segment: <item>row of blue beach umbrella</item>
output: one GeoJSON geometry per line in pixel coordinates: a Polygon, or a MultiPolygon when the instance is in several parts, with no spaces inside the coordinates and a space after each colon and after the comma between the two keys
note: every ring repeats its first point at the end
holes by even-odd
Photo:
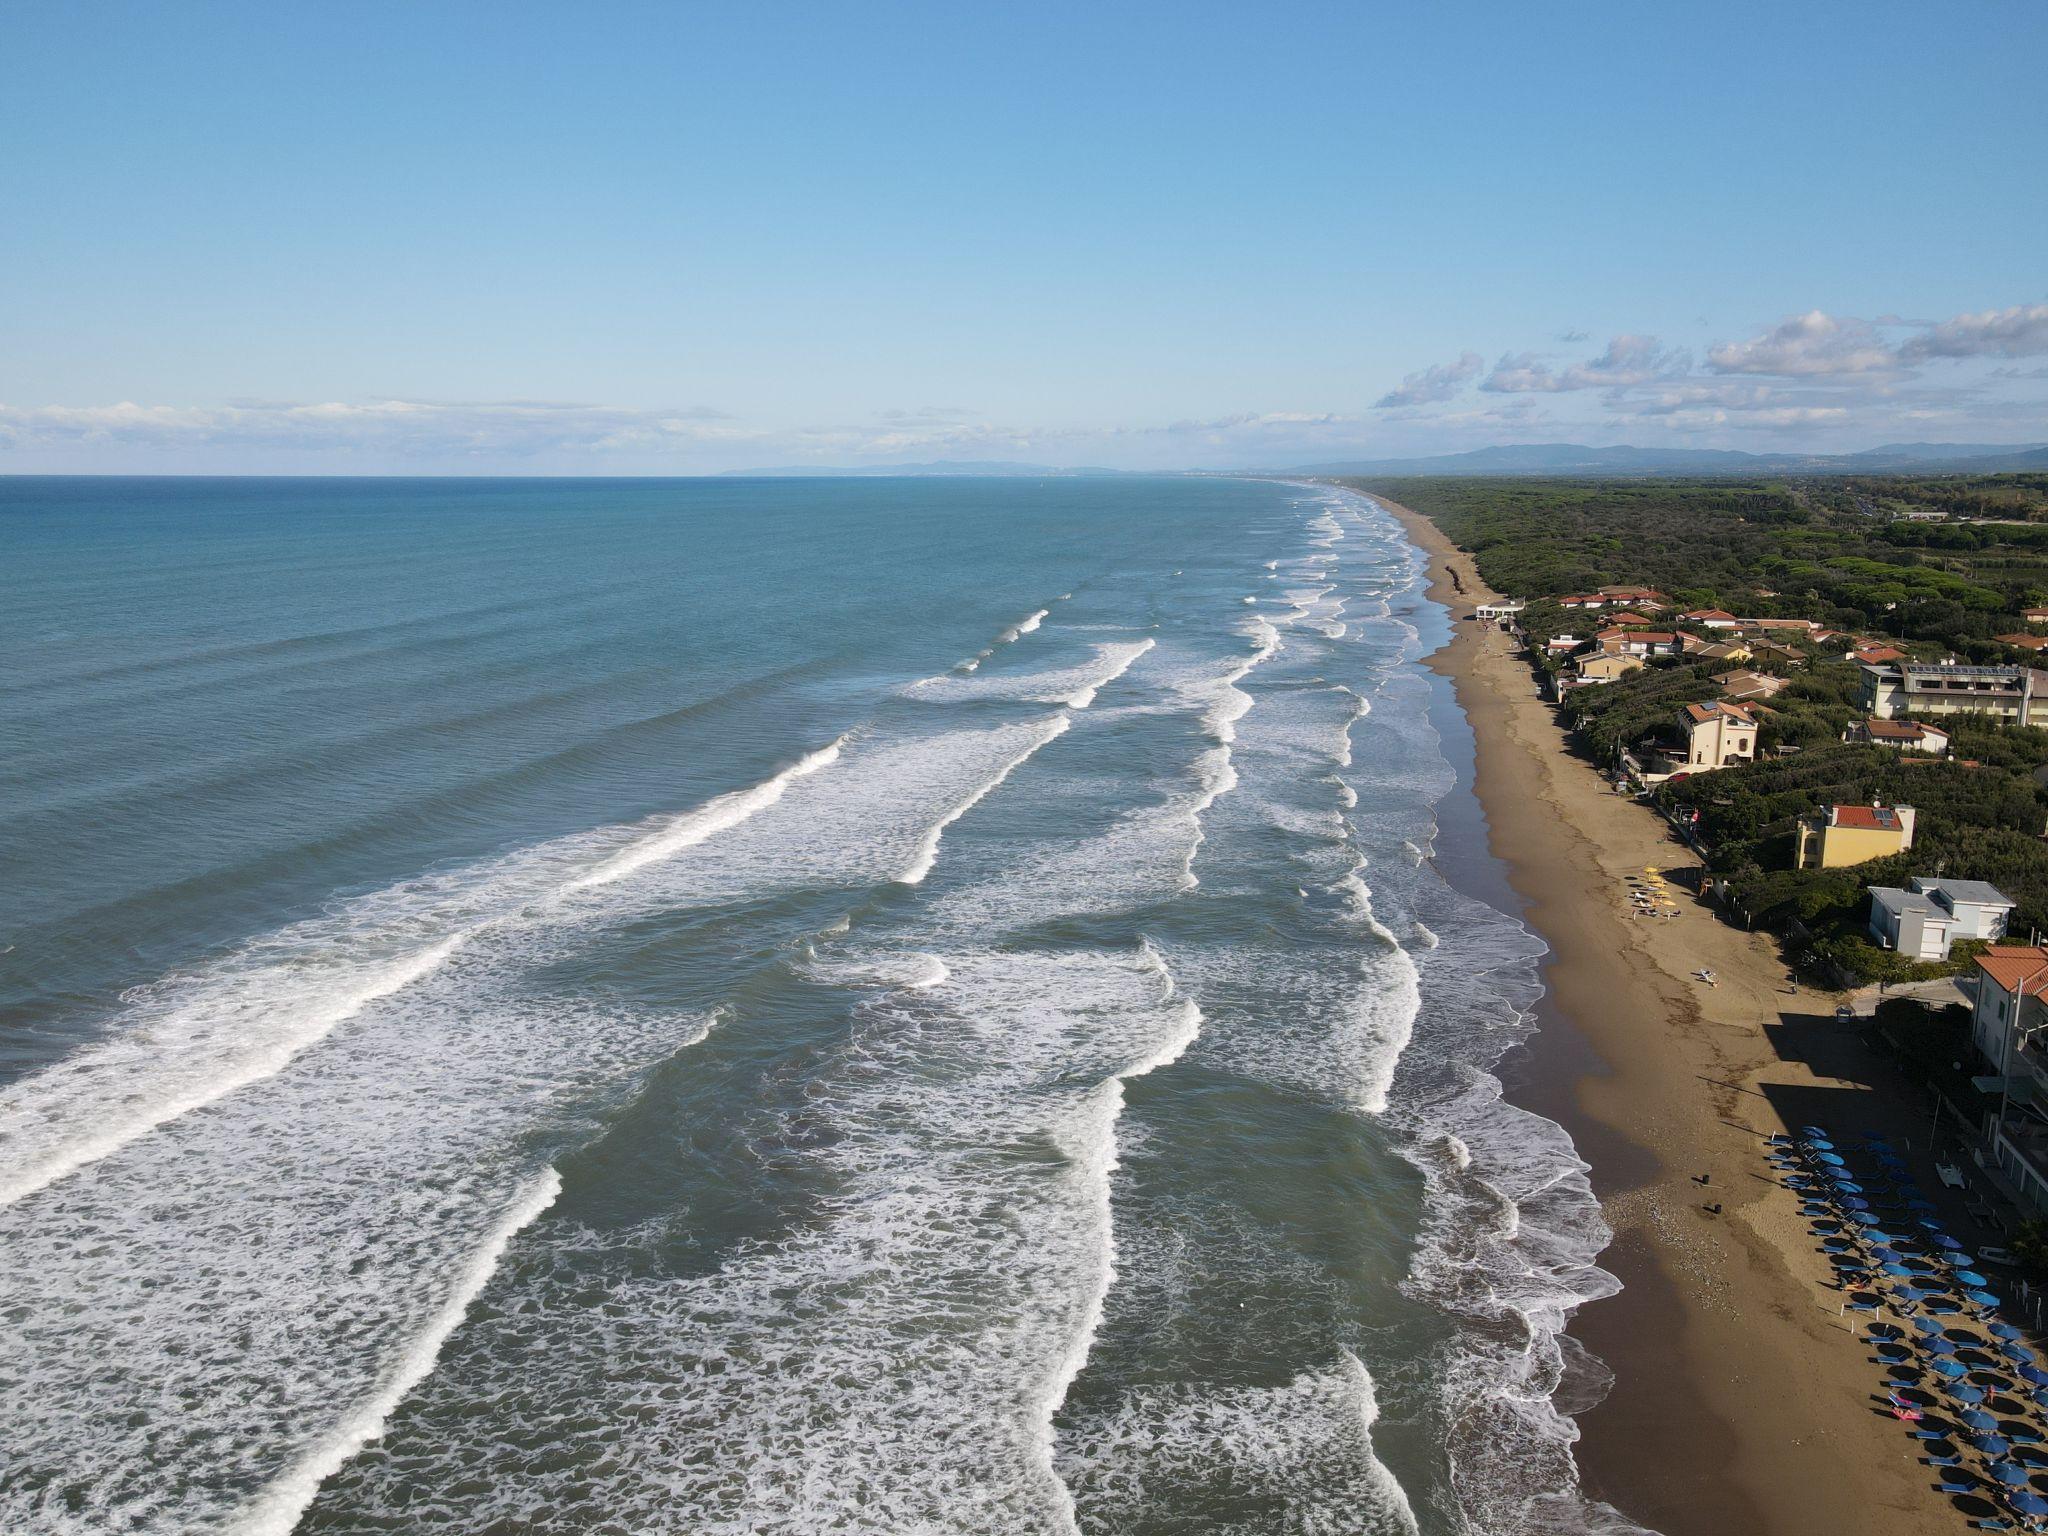
{"type": "MultiPolygon", "coordinates": [[[[1796,1134],[1768,1137],[1772,1162],[1793,1192],[1849,1298],[1844,1310],[1894,1313],[1901,1322],[1872,1321],[1865,1335],[1890,1370],[1888,1398],[1896,1415],[1915,1424],[1945,1493],[1978,1496],[2035,1530],[2048,1529],[2048,1502],[2034,1480],[2048,1477],[2048,1445],[2037,1412],[2048,1405],[2048,1372],[2019,1329],[1999,1316],[2000,1299],[1963,1244],[1946,1231],[1902,1159],[1883,1137],[1865,1136],[1855,1149],[1869,1171],[1858,1172],[1824,1127],[1806,1126],[1796,1134]],[[1934,1400],[1946,1427],[1928,1424],[1923,1406],[1904,1394],[1915,1391],[1934,1400]],[[1981,1478],[1967,1469],[1960,1445],[1966,1443],[1981,1467],[1981,1478]]],[[[1983,1529],[2011,1529],[2012,1521],[1994,1518],[1978,1522],[1983,1529]]]]}

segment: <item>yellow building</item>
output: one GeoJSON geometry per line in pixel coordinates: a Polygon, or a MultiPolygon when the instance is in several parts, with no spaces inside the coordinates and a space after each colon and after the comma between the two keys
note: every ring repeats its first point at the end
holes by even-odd
{"type": "Polygon", "coordinates": [[[1915,811],[1911,806],[1835,805],[1800,820],[1796,836],[1795,867],[1802,869],[1831,868],[1852,866],[1900,853],[1912,847],[1915,811]]]}
{"type": "Polygon", "coordinates": [[[1603,682],[1611,681],[1631,671],[1643,669],[1646,664],[1641,658],[1633,655],[1603,652],[1583,657],[1575,663],[1575,672],[1582,679],[1603,682]]]}
{"type": "Polygon", "coordinates": [[[1743,705],[1726,702],[1686,704],[1679,721],[1686,734],[1684,771],[1696,773],[1754,761],[1758,728],[1757,720],[1743,705]]]}

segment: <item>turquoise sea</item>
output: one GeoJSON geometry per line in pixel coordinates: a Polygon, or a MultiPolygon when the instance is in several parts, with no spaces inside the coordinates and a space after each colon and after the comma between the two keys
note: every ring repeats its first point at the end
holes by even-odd
{"type": "Polygon", "coordinates": [[[0,1529],[12,1533],[1369,1533],[1629,1529],[1576,1493],[1567,1410],[1597,1397],[1601,1372],[1560,1334],[1571,1306],[1612,1290],[1585,1172],[1561,1129],[1505,1104],[1491,1068],[1530,1031],[1539,955],[1484,854],[1458,711],[1418,661],[1448,633],[1397,525],[1369,500],[1321,485],[1166,479],[646,481],[0,479],[0,1529]]]}

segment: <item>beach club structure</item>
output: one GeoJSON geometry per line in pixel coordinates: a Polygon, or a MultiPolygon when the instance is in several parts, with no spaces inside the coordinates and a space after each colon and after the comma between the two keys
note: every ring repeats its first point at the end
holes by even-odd
{"type": "Polygon", "coordinates": [[[2032,726],[2048,725],[2048,672],[2027,665],[1991,666],[1962,665],[1953,662],[1919,663],[1904,660],[1861,664],[1861,708],[1881,720],[1908,714],[1919,718],[1977,714],[2005,723],[2032,726]]]}
{"type": "Polygon", "coordinates": [[[1801,819],[1797,825],[1794,866],[1800,870],[1846,867],[1897,854],[1912,848],[1916,812],[1912,806],[1832,805],[1801,819]]]}
{"type": "Polygon", "coordinates": [[[1992,1073],[1973,1080],[1981,1091],[1999,1096],[1999,1108],[1985,1141],[1998,1165],[2036,1215],[2048,1215],[2048,1000],[2048,949],[2035,945],[1993,945],[1975,959],[1975,993],[1972,1014],[1972,1042],[1992,1073]]]}
{"type": "Polygon", "coordinates": [[[1837,1137],[1820,1125],[1766,1138],[1770,1165],[1797,1199],[1844,1315],[1855,1314],[1881,1379],[1872,1397],[1919,1444],[1918,1458],[1937,1489],[1980,1529],[2039,1530],[2048,1512],[2048,1369],[2017,1326],[2001,1313],[2002,1300],[1962,1241],[1951,1235],[1904,1159],[1883,1136],[1837,1137]]]}
{"type": "Polygon", "coordinates": [[[1479,621],[1496,623],[1510,621],[1525,610],[1526,603],[1518,600],[1499,599],[1481,603],[1475,608],[1474,617],[1479,621]]]}
{"type": "Polygon", "coordinates": [[[1987,882],[1913,877],[1905,889],[1872,886],[1867,889],[1872,902],[1868,930],[1881,946],[1917,961],[1946,961],[1957,940],[1997,940],[2004,937],[2014,902],[1987,882]]]}

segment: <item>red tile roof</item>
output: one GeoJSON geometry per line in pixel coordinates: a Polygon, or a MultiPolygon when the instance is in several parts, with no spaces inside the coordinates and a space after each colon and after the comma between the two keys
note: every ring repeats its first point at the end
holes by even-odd
{"type": "Polygon", "coordinates": [[[2004,991],[2012,992],[2023,987],[2038,992],[2044,981],[2048,981],[2048,949],[2039,946],[1993,945],[1976,957],[1976,966],[2004,991]]]}
{"type": "Polygon", "coordinates": [[[1730,717],[1733,724],[1753,726],[1755,722],[1747,706],[1725,702],[1693,703],[1685,705],[1686,714],[1696,723],[1705,723],[1721,715],[1730,717]]]}
{"type": "Polygon", "coordinates": [[[1837,805],[1832,808],[1832,824],[1841,828],[1868,830],[1898,830],[1901,824],[1896,810],[1890,807],[1859,805],[1837,805]]]}

